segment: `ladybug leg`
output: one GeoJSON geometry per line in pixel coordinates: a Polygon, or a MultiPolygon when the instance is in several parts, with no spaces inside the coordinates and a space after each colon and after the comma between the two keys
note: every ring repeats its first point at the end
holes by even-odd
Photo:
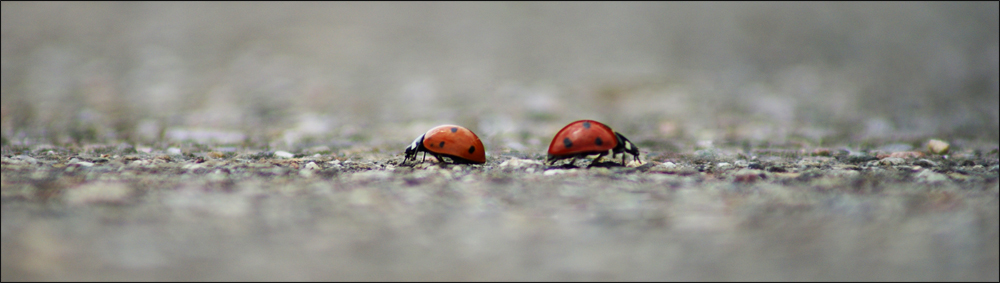
{"type": "Polygon", "coordinates": [[[607,155],[607,152],[605,152],[600,154],[595,158],[593,159],[591,163],[587,168],[591,168],[593,166],[598,162],[605,156],[607,155]]]}
{"type": "MultiPolygon", "coordinates": [[[[437,159],[439,165],[440,164],[448,164],[449,162],[444,159],[441,155],[435,153],[431,153],[431,155],[437,159]]],[[[453,163],[454,163],[454,159],[449,158],[452,162],[453,163]]]]}

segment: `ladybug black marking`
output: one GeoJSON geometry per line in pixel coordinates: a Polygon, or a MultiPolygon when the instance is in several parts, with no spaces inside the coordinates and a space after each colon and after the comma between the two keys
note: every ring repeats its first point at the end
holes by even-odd
{"type": "Polygon", "coordinates": [[[603,142],[600,137],[597,137],[595,140],[595,144],[599,146],[604,144],[603,143],[603,142]]]}
{"type": "Polygon", "coordinates": [[[443,141],[439,143],[438,147],[443,148],[445,144],[445,142],[443,141]]]}
{"type": "Polygon", "coordinates": [[[455,133],[459,130],[455,127],[453,127],[449,130],[453,133],[455,133]]]}
{"type": "Polygon", "coordinates": [[[568,138],[564,138],[563,143],[566,148],[571,148],[573,145],[572,141],[568,138]]]}
{"type": "Polygon", "coordinates": [[[468,149],[468,153],[472,154],[473,153],[475,152],[475,146],[470,146],[469,151],[468,149]]]}

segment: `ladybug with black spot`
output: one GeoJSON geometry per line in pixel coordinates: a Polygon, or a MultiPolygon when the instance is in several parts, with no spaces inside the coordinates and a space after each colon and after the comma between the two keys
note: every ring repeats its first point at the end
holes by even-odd
{"type": "Polygon", "coordinates": [[[404,164],[411,159],[416,160],[416,156],[418,152],[429,153],[440,161],[445,162],[446,158],[456,164],[482,164],[486,162],[485,153],[485,149],[480,139],[471,131],[463,127],[455,125],[441,125],[431,129],[424,134],[416,138],[405,150],[404,164]]]}
{"type": "Polygon", "coordinates": [[[593,163],[610,153],[613,157],[617,154],[622,154],[621,166],[625,166],[625,153],[632,154],[635,161],[639,161],[639,150],[626,137],[607,126],[599,122],[591,120],[580,120],[568,124],[557,133],[549,145],[547,163],[553,163],[560,160],[572,158],[568,165],[573,165],[577,159],[591,155],[599,154],[587,168],[596,165],[593,163]]]}

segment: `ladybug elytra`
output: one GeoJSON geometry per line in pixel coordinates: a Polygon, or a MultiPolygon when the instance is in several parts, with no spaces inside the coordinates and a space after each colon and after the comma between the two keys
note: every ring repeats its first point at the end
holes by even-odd
{"type": "Polygon", "coordinates": [[[635,161],[639,161],[639,150],[625,137],[602,123],[591,120],[580,120],[571,123],[564,127],[554,137],[548,149],[547,163],[552,163],[559,160],[571,158],[570,165],[576,162],[576,158],[599,154],[588,167],[594,166],[594,162],[599,160],[610,152],[613,157],[618,154],[622,154],[622,165],[625,166],[625,153],[632,154],[635,161]]]}
{"type": "Polygon", "coordinates": [[[463,127],[455,125],[441,125],[431,129],[424,134],[416,138],[405,150],[404,164],[411,159],[416,160],[416,154],[420,152],[429,153],[434,156],[440,161],[446,161],[441,157],[447,157],[452,163],[461,164],[481,164],[485,163],[485,148],[479,138],[471,131],[463,127]]]}

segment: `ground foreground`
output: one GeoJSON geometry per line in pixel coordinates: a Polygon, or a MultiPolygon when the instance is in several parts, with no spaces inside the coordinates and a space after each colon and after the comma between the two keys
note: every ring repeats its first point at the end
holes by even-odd
{"type": "Polygon", "coordinates": [[[891,145],[879,150],[853,151],[847,148],[789,149],[705,149],[669,154],[643,150],[644,164],[592,169],[548,169],[539,162],[543,156],[512,151],[492,152],[484,166],[435,165],[430,161],[413,167],[397,166],[402,153],[380,148],[341,150],[318,148],[291,153],[204,146],[157,149],[120,144],[77,147],[35,146],[4,146],[2,164],[2,280],[995,280],[998,276],[998,170],[996,145],[969,145],[948,154],[932,154],[925,149],[891,145]]]}

